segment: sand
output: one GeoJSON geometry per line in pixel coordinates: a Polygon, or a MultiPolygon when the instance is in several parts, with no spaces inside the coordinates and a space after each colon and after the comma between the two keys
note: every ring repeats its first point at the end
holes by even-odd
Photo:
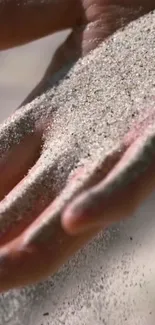
{"type": "Polygon", "coordinates": [[[1,156],[15,144],[21,141],[25,134],[32,134],[35,124],[47,121],[48,125],[45,129],[44,142],[42,154],[36,165],[35,171],[30,171],[27,179],[8,196],[0,207],[1,219],[0,218],[1,228],[5,230],[11,221],[23,218],[30,212],[29,206],[34,206],[42,193],[46,193],[42,207],[47,206],[51,201],[63,188],[70,173],[78,167],[91,162],[104,161],[107,153],[115,148],[120,142],[124,135],[128,132],[135,121],[137,122],[148,113],[148,109],[152,111],[154,107],[152,99],[154,92],[154,72],[152,65],[154,54],[154,41],[152,36],[154,32],[153,15],[150,14],[151,28],[145,27],[145,18],[141,19],[143,26],[137,25],[134,29],[131,25],[123,31],[118,32],[101,46],[83,59],[78,61],[69,71],[62,71],[53,77],[50,81],[52,87],[31,103],[21,109],[1,127],[0,133],[1,141],[1,156]],[[143,29],[143,37],[138,36],[142,33],[138,28],[143,29]],[[12,220],[8,217],[11,212],[12,220]]]}
{"type": "MultiPolygon", "coordinates": [[[[52,88],[28,105],[17,112],[15,116],[2,127],[0,136],[6,136],[2,143],[8,144],[1,149],[1,154],[14,143],[18,143],[26,132],[33,132],[34,123],[39,120],[50,117],[52,122],[46,129],[45,140],[41,157],[37,164],[36,173],[29,172],[29,177],[22,188],[18,188],[13,199],[12,195],[8,196],[5,203],[0,209],[0,214],[6,217],[11,208],[14,219],[24,217],[23,212],[31,196],[31,204],[37,200],[35,193],[41,191],[43,186],[46,188],[46,193],[50,194],[52,178],[52,187],[57,194],[65,184],[70,172],[79,166],[83,165],[87,162],[93,162],[99,159],[103,159],[109,151],[116,147],[123,137],[133,124],[154,109],[155,80],[154,49],[155,13],[152,13],[131,24],[124,30],[117,33],[89,55],[75,64],[67,74],[61,75],[61,81],[56,81],[57,75],[51,82],[52,88]],[[23,130],[20,125],[22,120],[23,130]],[[4,135],[4,129],[8,131],[4,135]],[[18,209],[20,205],[20,215],[18,209]],[[12,137],[9,136],[12,131],[12,137]]],[[[30,290],[14,292],[14,298],[7,293],[3,297],[4,311],[0,314],[2,324],[31,324],[31,320],[27,320],[23,312],[19,313],[19,309],[39,298],[39,290],[44,293],[50,282],[40,287],[30,290]],[[9,306],[11,298],[14,302],[11,308],[9,306]]],[[[91,321],[86,313],[87,320],[81,319],[80,313],[72,314],[72,306],[57,309],[59,296],[55,295],[55,307],[49,324],[91,324],[91,321]]],[[[72,303],[74,307],[79,304],[80,296],[83,303],[88,297],[93,310],[95,305],[95,296],[88,295],[88,283],[86,278],[82,291],[78,290],[78,294],[74,291],[72,303]]],[[[104,318],[100,309],[96,309],[97,316],[95,324],[114,324],[113,319],[109,314],[115,305],[112,299],[108,298],[107,313],[104,318]]],[[[98,288],[99,301],[101,305],[106,295],[106,288],[98,288]]],[[[66,266],[57,277],[68,276],[68,267],[66,266]]],[[[92,244],[97,248],[103,240],[102,238],[92,244]]],[[[79,261],[73,258],[71,266],[79,261]]],[[[91,274],[89,280],[96,281],[91,274]]],[[[125,320],[122,315],[122,325],[125,320]]],[[[106,237],[104,245],[106,248],[106,237]]],[[[92,317],[92,324],[95,322],[92,317]]]]}

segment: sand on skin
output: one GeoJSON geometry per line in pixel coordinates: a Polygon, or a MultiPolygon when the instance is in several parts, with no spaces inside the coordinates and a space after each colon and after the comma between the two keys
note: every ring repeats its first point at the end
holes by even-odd
{"type": "MultiPolygon", "coordinates": [[[[61,166],[65,165],[66,156],[69,155],[72,168],[90,159],[90,152],[92,161],[97,157],[113,148],[124,134],[128,131],[134,120],[143,116],[148,109],[153,110],[154,108],[153,96],[155,91],[154,86],[155,69],[154,68],[154,42],[155,20],[154,13],[147,16],[132,24],[122,32],[120,31],[98,49],[87,57],[77,63],[68,74],[69,78],[64,78],[61,82],[39,98],[34,101],[31,105],[40,108],[44,105],[44,110],[51,109],[55,104],[59,104],[59,108],[54,112],[54,123],[51,132],[50,137],[52,137],[52,155],[48,158],[57,160],[61,151],[61,166]],[[62,125],[67,126],[62,129],[62,125]],[[91,132],[95,128],[96,132],[91,132]],[[78,142],[78,146],[74,145],[78,142]],[[62,158],[62,151],[64,154],[62,158]]],[[[27,290],[24,297],[21,298],[20,291],[16,292],[17,305],[21,303],[25,304],[28,294],[32,295],[32,300],[35,299],[33,295],[37,295],[37,289],[31,291],[27,290]]],[[[51,319],[51,324],[58,324],[59,322],[59,317],[65,317],[65,311],[56,307],[53,312],[54,322],[51,319]]],[[[3,304],[9,304],[8,293],[3,296],[3,304]]],[[[81,324],[80,315],[74,318],[74,324],[81,324]]],[[[19,322],[17,313],[19,306],[12,311],[18,322],[19,322]]],[[[55,186],[60,179],[58,174],[60,165],[56,173],[55,186]]],[[[105,293],[99,290],[99,294],[101,303],[105,293]]],[[[84,297],[86,297],[88,292],[87,288],[88,284],[86,280],[84,297]]],[[[73,316],[70,315],[67,325],[73,321],[73,316]]],[[[2,316],[3,324],[6,316],[4,311],[2,316]]],[[[114,324],[111,315],[110,325],[114,324]]],[[[67,267],[65,267],[62,273],[67,271],[67,267]]],[[[77,301],[76,296],[74,302],[76,306],[77,301]]],[[[105,319],[109,317],[107,312],[105,319]]],[[[72,262],[74,266],[74,258],[72,262]]]]}

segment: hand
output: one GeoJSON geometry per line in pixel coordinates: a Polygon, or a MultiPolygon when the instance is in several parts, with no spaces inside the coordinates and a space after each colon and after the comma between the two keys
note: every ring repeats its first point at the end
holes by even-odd
{"type": "MultiPolygon", "coordinates": [[[[68,97],[68,109],[64,108],[63,83],[47,92],[30,104],[17,110],[0,128],[0,198],[0,230],[0,265],[1,269],[0,278],[0,291],[37,281],[56,271],[63,262],[103,227],[105,227],[132,212],[148,193],[154,188],[153,169],[153,156],[149,161],[149,166],[143,174],[141,170],[141,162],[140,157],[142,144],[142,153],[145,153],[148,135],[144,133],[144,139],[139,138],[146,124],[121,141],[115,151],[101,157],[100,162],[95,161],[96,153],[85,155],[87,148],[83,147],[83,138],[79,136],[79,127],[83,131],[92,152],[95,135],[92,130],[91,139],[83,127],[85,111],[77,107],[72,110],[75,100],[73,96],[77,84],[81,81],[78,75],[70,81],[65,80],[65,90],[68,97]],[[135,196],[128,206],[124,202],[134,190],[135,196]],[[142,181],[147,191],[140,192],[139,185],[142,181]],[[137,169],[137,163],[140,167],[136,180],[133,170],[137,169]],[[74,237],[68,234],[83,233],[74,237]],[[130,178],[126,184],[126,176],[130,178]],[[72,175],[71,170],[76,172],[72,175]]],[[[72,6],[72,2],[57,2],[53,2],[53,8],[58,8],[57,3],[59,3],[61,16],[56,16],[57,11],[52,10],[52,4],[41,5],[45,10],[31,8],[31,5],[15,7],[13,17],[22,14],[24,19],[20,19],[20,36],[15,32],[18,24],[14,25],[12,17],[12,32],[11,37],[8,27],[2,40],[3,47],[16,45],[63,28],[74,28],[69,47],[76,43],[79,55],[86,54],[122,25],[127,23],[145,12],[149,11],[152,6],[144,3],[140,12],[138,2],[131,7],[127,5],[121,6],[103,5],[103,1],[90,1],[76,2],[78,8],[72,6]],[[27,29],[24,21],[30,17],[27,29]],[[53,21],[49,15],[50,9],[53,14],[53,21]],[[40,25],[32,29],[35,18],[35,26],[40,25]]],[[[88,119],[87,128],[93,130],[94,122],[97,116],[92,119],[88,119]]],[[[82,93],[79,94],[78,101],[81,97],[86,85],[81,83],[82,93]]],[[[101,145],[105,141],[102,133],[100,137],[101,145]]],[[[77,51],[73,51],[69,60],[76,55],[77,51]]],[[[153,141],[153,133],[149,137],[153,141]]],[[[3,12],[5,18],[8,12],[3,12]]],[[[1,24],[5,22],[3,17],[1,24]]],[[[80,70],[79,75],[84,72],[80,70]]]]}
{"type": "Polygon", "coordinates": [[[74,61],[87,54],[91,50],[95,48],[106,38],[118,29],[131,21],[148,12],[154,8],[154,0],[104,0],[52,0],[48,1],[36,0],[29,1],[19,0],[4,0],[0,5],[1,14],[0,25],[0,50],[24,44],[61,30],[70,29],[70,34],[62,45],[57,50],[51,61],[42,81],[37,86],[29,95],[22,104],[26,104],[32,100],[45,89],[44,85],[47,84],[47,79],[64,65],[74,61]]]}

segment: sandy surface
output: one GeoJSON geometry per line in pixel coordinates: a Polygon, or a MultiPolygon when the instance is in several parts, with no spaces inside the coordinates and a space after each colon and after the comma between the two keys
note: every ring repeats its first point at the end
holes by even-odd
{"type": "MultiPolygon", "coordinates": [[[[24,325],[73,324],[77,325],[104,324],[112,325],[117,324],[130,324],[153,325],[155,320],[154,305],[155,291],[153,285],[155,266],[152,262],[154,254],[153,248],[155,244],[154,235],[155,223],[151,211],[154,197],[153,195],[131,220],[116,227],[100,236],[67,264],[63,268],[57,275],[45,283],[27,290],[14,291],[6,294],[0,299],[1,307],[1,323],[13,325],[23,324],[24,325]],[[33,312],[29,312],[33,305],[33,312]]],[[[154,89],[153,85],[154,75],[154,49],[153,45],[154,37],[154,27],[155,15],[151,15],[130,26],[129,32],[134,42],[127,43],[121,36],[121,32],[117,34],[109,48],[104,45],[102,51],[98,52],[98,60],[94,64],[93,55],[84,60],[89,81],[89,85],[92,84],[91,97],[100,80],[96,77],[97,69],[93,70],[91,66],[102,63],[102,55],[103,51],[105,68],[100,66],[98,70],[104,72],[107,82],[103,83],[104,94],[98,93],[99,108],[104,103],[110,103],[110,114],[114,105],[118,104],[117,121],[122,118],[118,112],[123,110],[122,105],[126,105],[124,111],[128,118],[132,122],[131,109],[136,107],[136,114],[142,113],[143,106],[153,107],[153,101],[154,89]],[[108,58],[120,60],[119,65],[122,69],[115,70],[112,64],[110,70],[106,69],[105,53],[107,50],[107,65],[111,64],[108,58]],[[136,60],[136,53],[139,59],[135,68],[130,69],[134,60],[136,60]],[[123,79],[123,73],[129,71],[128,78],[123,79]],[[135,40],[135,28],[140,29],[135,40]],[[143,75],[138,76],[142,67],[143,75]],[[124,68],[124,60],[129,65],[124,68]],[[139,62],[143,62],[143,66],[139,67],[139,62]],[[111,88],[111,97],[106,97],[110,92],[111,88]],[[147,30],[152,25],[151,32],[147,30]],[[91,77],[93,82],[90,83],[91,77]]],[[[116,125],[116,114],[111,114],[107,120],[112,122],[108,131],[113,134],[110,139],[113,142],[118,132],[116,125]]],[[[61,94],[69,81],[64,81],[56,91],[63,103],[63,98],[61,94]]],[[[110,134],[106,134],[104,141],[105,147],[110,145],[109,140],[110,134]]],[[[96,102],[96,96],[93,100],[88,98],[87,102],[92,108],[96,102]]],[[[128,124],[123,127],[125,119],[123,117],[122,127],[124,131],[128,128],[128,124]]],[[[85,82],[83,78],[80,89],[84,89],[85,82]]],[[[70,99],[67,103],[74,104],[76,100],[70,99]]],[[[82,100],[82,92],[77,101],[82,100]]],[[[73,70],[77,73],[78,65],[73,70]]],[[[69,87],[67,93],[71,96],[69,87]]],[[[95,112],[91,108],[90,114],[95,112]]],[[[73,77],[70,77],[73,86],[73,77]]],[[[76,83],[78,78],[77,74],[76,83]]]]}

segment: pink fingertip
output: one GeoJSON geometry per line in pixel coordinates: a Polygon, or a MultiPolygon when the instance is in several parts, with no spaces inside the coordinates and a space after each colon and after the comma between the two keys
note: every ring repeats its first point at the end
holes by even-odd
{"type": "Polygon", "coordinates": [[[77,219],[78,219],[74,212],[73,211],[73,210],[69,205],[65,210],[62,216],[62,225],[66,232],[72,235],[76,234],[77,232],[77,219]]]}
{"type": "Polygon", "coordinates": [[[93,222],[89,220],[89,216],[85,215],[82,209],[83,208],[76,207],[76,209],[73,205],[69,205],[65,210],[62,216],[62,225],[64,229],[68,234],[72,235],[76,235],[84,233],[96,227],[96,222],[93,222]]]}

